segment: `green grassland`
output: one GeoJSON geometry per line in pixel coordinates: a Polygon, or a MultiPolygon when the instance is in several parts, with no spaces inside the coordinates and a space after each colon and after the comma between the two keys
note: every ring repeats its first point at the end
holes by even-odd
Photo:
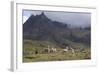
{"type": "Polygon", "coordinates": [[[62,48],[58,46],[54,43],[49,42],[45,41],[41,41],[43,42],[39,41],[25,40],[23,42],[23,62],[25,63],[29,62],[33,62],[48,61],[57,61],[72,60],[78,60],[91,59],[91,49],[87,46],[84,45],[80,43],[76,43],[66,40],[66,41],[70,43],[68,44],[72,44],[70,45],[76,48],[75,51],[74,55],[71,51],[66,52],[63,52],[62,48]],[[45,47],[46,49],[47,45],[49,45],[53,47],[56,47],[57,51],[58,52],[54,52],[48,53],[43,51],[45,47]],[[81,49],[82,48],[84,49],[81,49]]]}

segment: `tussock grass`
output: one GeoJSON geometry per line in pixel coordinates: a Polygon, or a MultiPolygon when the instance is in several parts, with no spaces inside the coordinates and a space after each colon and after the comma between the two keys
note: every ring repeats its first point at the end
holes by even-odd
{"type": "MultiPolygon", "coordinates": [[[[43,41],[45,42],[34,41],[34,42],[29,40],[25,40],[27,41],[24,41],[23,48],[23,62],[25,63],[29,62],[27,63],[32,62],[39,62],[43,61],[41,62],[46,61],[62,61],[67,60],[65,61],[70,60],[82,60],[91,59],[91,49],[84,46],[85,45],[79,44],[78,43],[79,47],[85,48],[83,49],[78,49],[80,48],[76,49],[75,48],[75,53],[70,52],[72,51],[65,52],[64,53],[62,49],[64,48],[61,48],[57,47],[56,46],[56,45],[52,44],[54,43],[47,42],[43,41]],[[53,46],[54,48],[55,46],[56,48],[57,50],[57,52],[55,52],[47,53],[43,52],[43,48],[47,47],[47,45],[53,46]]],[[[70,44],[74,46],[75,45],[77,47],[75,44],[70,44]]]]}

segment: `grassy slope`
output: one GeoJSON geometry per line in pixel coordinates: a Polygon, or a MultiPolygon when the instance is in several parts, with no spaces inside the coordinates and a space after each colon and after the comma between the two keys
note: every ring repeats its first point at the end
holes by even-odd
{"type": "Polygon", "coordinates": [[[90,59],[91,58],[91,54],[89,53],[91,53],[89,48],[88,48],[82,44],[78,43],[75,43],[67,40],[67,43],[68,41],[71,45],[75,46],[84,47],[85,49],[81,51],[78,49],[80,51],[78,51],[74,54],[73,54],[70,52],[64,52],[61,50],[63,49],[57,46],[53,43],[52,43],[45,41],[40,42],[42,41],[34,41],[28,40],[24,40],[23,48],[23,52],[28,54],[23,54],[23,62],[31,62],[46,61],[55,61],[70,60],[75,60],[90,59]],[[42,49],[47,47],[47,45],[49,45],[53,47],[56,47],[58,52],[54,53],[48,53],[50,54],[46,53],[40,53],[44,50],[42,49]],[[38,52],[38,54],[35,54],[36,49],[38,52]]]}

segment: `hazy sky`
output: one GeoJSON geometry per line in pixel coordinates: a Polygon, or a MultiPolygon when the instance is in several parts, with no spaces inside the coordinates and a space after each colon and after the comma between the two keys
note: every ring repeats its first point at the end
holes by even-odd
{"type": "Polygon", "coordinates": [[[78,13],[74,12],[60,12],[48,11],[37,11],[27,10],[23,10],[23,24],[30,16],[30,15],[34,14],[32,15],[39,15],[42,13],[40,12],[44,12],[45,15],[50,19],[54,21],[57,21],[62,22],[68,24],[72,26],[82,26],[82,27],[86,26],[90,26],[91,24],[91,14],[89,13],[81,13],[83,12],[80,13],[76,12],[78,13]]]}

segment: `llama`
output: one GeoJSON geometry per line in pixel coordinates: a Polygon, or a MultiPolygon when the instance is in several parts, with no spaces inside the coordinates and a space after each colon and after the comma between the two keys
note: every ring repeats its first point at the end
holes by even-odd
{"type": "Polygon", "coordinates": [[[57,52],[57,49],[52,47],[51,50],[53,52],[57,52]]]}
{"type": "Polygon", "coordinates": [[[44,51],[48,53],[50,53],[50,47],[48,45],[48,48],[44,48],[44,51]]]}
{"type": "Polygon", "coordinates": [[[75,54],[75,50],[71,47],[70,48],[72,53],[75,54]]]}
{"type": "Polygon", "coordinates": [[[75,51],[72,47],[65,46],[67,47],[64,49],[63,48],[63,52],[68,52],[70,49],[71,51],[74,55],[75,51]]]}
{"type": "Polygon", "coordinates": [[[63,52],[68,52],[69,48],[67,45],[65,49],[63,49],[63,52]]]}

